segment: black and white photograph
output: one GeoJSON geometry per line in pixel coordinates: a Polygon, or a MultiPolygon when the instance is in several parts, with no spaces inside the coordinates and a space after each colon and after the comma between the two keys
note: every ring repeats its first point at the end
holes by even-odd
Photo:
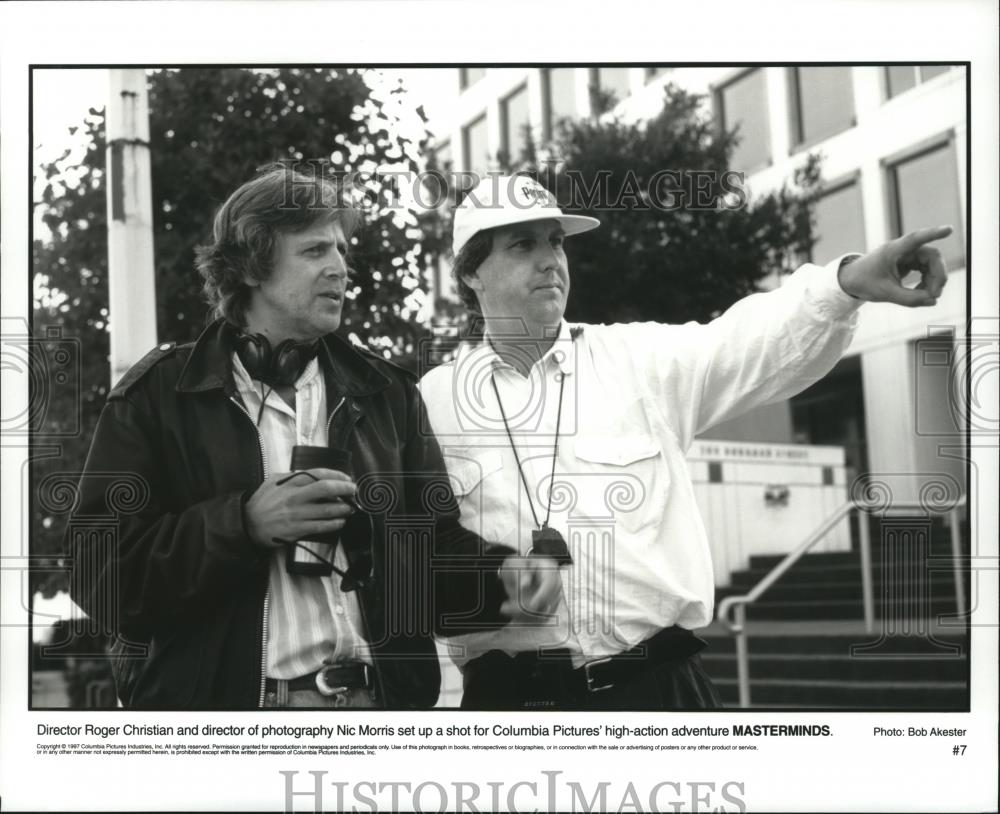
{"type": "MultiPolygon", "coordinates": [[[[115,810],[207,806],[170,780],[163,800],[99,792],[103,770],[200,777],[227,810],[867,810],[987,810],[996,759],[996,469],[998,337],[995,252],[996,99],[982,107],[985,39],[960,48],[844,48],[743,50],[644,47],[531,49],[418,47],[398,31],[323,48],[197,50],[163,38],[147,52],[117,40],[119,4],[79,4],[109,21],[107,53],[10,47],[3,117],[24,127],[4,131],[4,488],[3,761],[20,748],[21,777],[2,771],[0,797],[13,810],[115,810]],[[898,788],[918,765],[969,786],[956,797],[898,788]],[[809,779],[847,761],[856,783],[804,800],[809,779]],[[89,786],[75,799],[24,782],[55,767],[89,786]],[[769,784],[770,762],[787,763],[793,779],[769,784]]],[[[371,3],[407,16],[455,14],[440,3],[371,3]]],[[[624,30],[670,15],[638,3],[624,30]]],[[[973,2],[958,5],[969,19],[997,17],[973,2]]],[[[218,15],[225,4],[172,3],[218,15]]],[[[878,2],[876,20],[908,7],[878,2]]],[[[279,21],[279,4],[262,3],[253,7],[279,21]]]]}

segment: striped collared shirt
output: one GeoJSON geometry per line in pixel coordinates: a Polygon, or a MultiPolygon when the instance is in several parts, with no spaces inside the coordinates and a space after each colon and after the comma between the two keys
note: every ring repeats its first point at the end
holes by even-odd
{"type": "MultiPolygon", "coordinates": [[[[340,577],[291,576],[285,570],[285,550],[281,549],[273,556],[270,567],[267,654],[267,678],[290,679],[316,671],[325,663],[348,660],[371,661],[364,635],[364,626],[356,593],[342,593],[339,588],[340,577]]],[[[295,408],[290,407],[280,396],[258,381],[252,380],[236,354],[232,355],[235,380],[239,394],[251,416],[261,415],[258,427],[264,452],[272,473],[289,470],[293,445],[327,446],[327,409],[324,376],[317,360],[312,360],[295,383],[295,408]]],[[[337,567],[346,570],[347,562],[342,547],[337,546],[334,561],[337,567]]],[[[333,553],[329,545],[309,544],[327,560],[333,553]]]]}

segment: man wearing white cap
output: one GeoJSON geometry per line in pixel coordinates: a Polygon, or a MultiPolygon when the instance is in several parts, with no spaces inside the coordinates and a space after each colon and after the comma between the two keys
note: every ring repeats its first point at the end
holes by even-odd
{"type": "Polygon", "coordinates": [[[563,591],[556,613],[544,623],[466,635],[453,640],[453,657],[465,673],[463,707],[502,709],[695,709],[721,706],[696,654],[705,644],[690,632],[712,621],[714,582],[708,542],[683,456],[697,433],[750,409],[794,395],[827,374],[848,346],[862,301],[888,301],[911,307],[934,304],[947,279],[939,252],[925,244],[950,234],[950,227],[921,230],[885,244],[867,255],[847,255],[823,267],[805,264],[777,290],[744,298],[710,324],[568,325],[563,319],[570,283],[564,238],[599,226],[597,219],[563,214],[550,193],[526,176],[491,177],[479,184],[456,210],[453,235],[454,271],[464,301],[485,323],[483,342],[461,346],[455,360],[429,371],[419,385],[461,507],[461,523],[489,540],[507,544],[560,571],[563,591]],[[922,283],[910,290],[899,282],[911,270],[921,271],[922,283]]]}

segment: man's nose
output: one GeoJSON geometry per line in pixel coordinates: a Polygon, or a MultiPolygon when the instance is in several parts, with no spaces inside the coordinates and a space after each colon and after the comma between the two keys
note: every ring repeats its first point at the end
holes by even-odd
{"type": "Polygon", "coordinates": [[[561,264],[561,259],[556,249],[550,245],[546,245],[539,250],[539,255],[537,261],[537,268],[541,271],[547,271],[551,269],[558,269],[561,264]]]}
{"type": "Polygon", "coordinates": [[[331,258],[324,268],[323,272],[325,276],[332,277],[346,277],[348,273],[348,268],[345,259],[338,254],[335,257],[331,258]]]}

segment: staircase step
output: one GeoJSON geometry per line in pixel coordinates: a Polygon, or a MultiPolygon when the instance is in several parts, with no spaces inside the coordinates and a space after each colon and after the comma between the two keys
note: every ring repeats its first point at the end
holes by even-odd
{"type": "MultiPolygon", "coordinates": [[[[747,607],[747,620],[841,620],[862,619],[864,614],[863,605],[860,599],[852,601],[785,601],[769,602],[763,599],[747,607]]],[[[885,618],[889,620],[911,617],[918,613],[928,619],[956,613],[956,605],[953,597],[931,597],[929,602],[910,602],[904,605],[897,602],[888,602],[888,612],[883,607],[883,603],[877,595],[874,610],[876,619],[885,618]]]]}
{"type": "MultiPolygon", "coordinates": [[[[862,580],[861,568],[857,563],[814,568],[807,563],[799,562],[780,577],[775,585],[802,584],[848,583],[860,585],[862,580]]],[[[770,573],[771,569],[755,569],[732,572],[729,587],[748,589],[754,587],[770,573]]],[[[918,578],[933,585],[954,586],[954,573],[946,566],[939,570],[935,565],[935,570],[922,572],[918,578]]],[[[894,584],[904,581],[905,574],[894,570],[886,572],[879,564],[872,567],[872,583],[880,586],[887,572],[889,584],[894,584]]]]}
{"type": "MultiPolygon", "coordinates": [[[[847,602],[854,601],[861,602],[863,598],[861,579],[856,581],[817,583],[798,582],[785,585],[781,580],[767,590],[757,601],[771,603],[784,602],[813,601],[847,602]]],[[[920,596],[933,600],[954,600],[954,583],[937,581],[927,584],[921,584],[916,581],[891,583],[886,587],[873,582],[873,595],[876,603],[903,596],[910,597],[920,596]]],[[[747,585],[720,589],[716,590],[716,604],[730,596],[746,595],[753,586],[747,585]]]]}
{"type": "MultiPolygon", "coordinates": [[[[931,659],[904,659],[888,657],[873,658],[843,654],[773,654],[751,651],[749,661],[750,677],[768,677],[777,680],[804,680],[855,681],[908,683],[912,681],[936,681],[965,682],[968,675],[968,661],[963,657],[931,659]]],[[[735,679],[737,675],[737,663],[733,654],[706,652],[701,655],[704,667],[713,679],[735,679]]]]}
{"type": "MultiPolygon", "coordinates": [[[[860,562],[860,550],[853,549],[844,551],[815,551],[806,553],[796,565],[818,567],[860,562]]],[[[762,569],[769,570],[783,560],[786,554],[770,554],[766,555],[750,555],[749,566],[751,570],[762,569]]],[[[938,558],[949,558],[953,553],[949,542],[934,544],[921,550],[922,556],[938,558]]],[[[881,545],[873,543],[871,550],[873,566],[882,562],[884,552],[881,545]]],[[[910,551],[898,550],[894,547],[886,555],[894,559],[911,554],[910,551]]]]}
{"type": "MultiPolygon", "coordinates": [[[[956,610],[954,576],[947,563],[953,552],[949,527],[938,517],[927,526],[925,517],[893,517],[887,523],[923,525],[929,533],[922,539],[892,539],[881,518],[870,515],[871,567],[876,619],[875,633],[863,631],[862,577],[856,518],[850,522],[855,546],[849,551],[817,551],[805,555],[746,611],[752,709],[966,710],[969,702],[968,630],[953,627],[956,610]],[[932,572],[918,559],[934,558],[932,572]]],[[[708,643],[701,660],[727,705],[738,706],[737,666],[734,637],[720,624],[698,632],[708,643]]],[[[748,593],[785,558],[782,554],[750,556],[747,568],[732,573],[730,584],[716,589],[716,602],[748,593]]],[[[962,540],[968,550],[968,528],[962,528],[962,540]]]]}
{"type": "MultiPolygon", "coordinates": [[[[919,681],[907,682],[794,680],[778,679],[751,679],[750,695],[753,705],[766,707],[777,703],[783,707],[800,708],[807,706],[864,710],[968,710],[967,684],[963,681],[919,681]]],[[[736,679],[721,678],[714,681],[726,706],[738,706],[738,685],[736,679]]]]}
{"type": "MultiPolygon", "coordinates": [[[[883,635],[878,626],[872,635],[860,630],[856,633],[844,634],[783,635],[779,634],[755,634],[752,625],[748,625],[748,650],[751,656],[758,653],[771,655],[778,654],[848,656],[857,648],[877,644],[878,653],[892,655],[901,659],[914,660],[919,658],[936,659],[946,657],[955,650],[960,654],[968,653],[968,638],[961,634],[948,634],[918,635],[922,629],[915,624],[911,635],[883,635]]],[[[712,629],[697,632],[709,645],[702,653],[703,658],[709,655],[735,653],[735,638],[727,632],[712,629]]]]}

